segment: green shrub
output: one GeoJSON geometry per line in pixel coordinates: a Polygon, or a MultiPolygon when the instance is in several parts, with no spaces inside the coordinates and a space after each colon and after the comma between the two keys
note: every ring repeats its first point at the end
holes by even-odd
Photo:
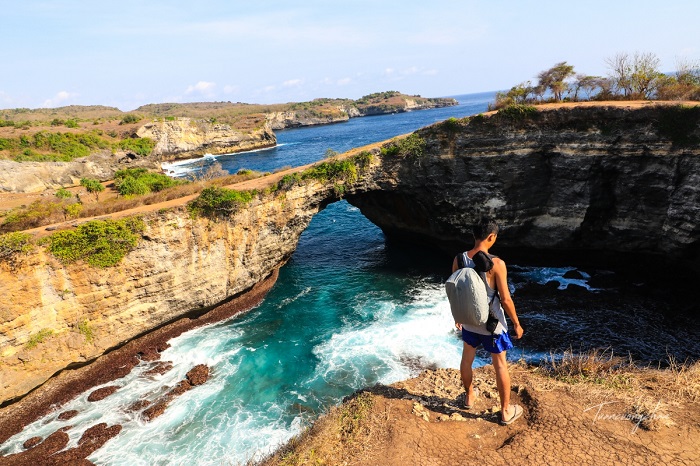
{"type": "Polygon", "coordinates": [[[302,181],[302,176],[298,173],[288,174],[283,176],[277,184],[277,189],[282,190],[288,190],[296,186],[301,185],[302,181]]]}
{"type": "Polygon", "coordinates": [[[86,178],[82,178],[79,183],[90,193],[94,193],[96,197],[96,200],[99,200],[98,195],[99,197],[99,192],[105,191],[105,187],[96,179],[86,178]]]}
{"type": "Polygon", "coordinates": [[[61,126],[65,124],[65,121],[61,119],[57,118],[54,118],[50,123],[51,126],[61,126]]]}
{"type": "Polygon", "coordinates": [[[442,128],[449,133],[454,133],[458,132],[461,128],[461,122],[457,118],[451,117],[444,121],[441,125],[442,128]]]}
{"type": "Polygon", "coordinates": [[[78,121],[75,119],[69,119],[64,122],[65,126],[69,128],[78,128],[79,126],[78,121]]]}
{"type": "Polygon", "coordinates": [[[49,329],[43,329],[38,332],[30,336],[30,337],[26,345],[27,349],[31,349],[37,346],[38,344],[43,342],[51,336],[53,335],[53,331],[49,329]]]}
{"type": "Polygon", "coordinates": [[[480,113],[469,118],[469,123],[472,124],[480,124],[484,123],[487,119],[484,115],[480,113]]]}
{"type": "Polygon", "coordinates": [[[140,233],[144,230],[145,225],[142,219],[137,217],[129,217],[119,220],[94,220],[80,225],[74,230],[59,231],[48,237],[48,250],[61,261],[65,263],[70,263],[81,260],[94,267],[110,267],[119,263],[125,255],[136,247],[140,238],[140,233]]]}
{"type": "Polygon", "coordinates": [[[538,110],[533,105],[519,104],[513,104],[500,109],[496,115],[500,118],[506,119],[512,121],[520,121],[534,118],[539,115],[538,110]]]}
{"type": "Polygon", "coordinates": [[[135,195],[143,195],[152,192],[158,192],[164,189],[184,183],[184,181],[179,180],[175,180],[165,175],[151,172],[143,168],[122,169],[115,173],[115,186],[120,195],[126,196],[135,195]]]}
{"type": "Polygon", "coordinates": [[[94,333],[92,328],[89,324],[87,320],[81,320],[77,325],[78,330],[85,338],[86,342],[92,342],[94,338],[94,333]]]}
{"type": "Polygon", "coordinates": [[[118,182],[118,184],[115,180],[115,185],[120,195],[125,196],[138,196],[147,194],[151,192],[151,191],[145,182],[139,179],[131,177],[126,177],[118,182]]]}
{"type": "Polygon", "coordinates": [[[0,119],[0,127],[10,127],[15,126],[15,125],[14,121],[0,119]]]}
{"type": "Polygon", "coordinates": [[[15,143],[16,142],[11,139],[5,138],[0,138],[0,150],[10,150],[14,148],[15,147],[15,143]]]}
{"type": "Polygon", "coordinates": [[[124,116],[121,120],[119,124],[122,125],[126,124],[130,124],[139,122],[142,118],[142,117],[133,114],[129,114],[124,116]]]}
{"type": "Polygon", "coordinates": [[[13,230],[21,230],[35,227],[43,223],[45,219],[50,218],[56,214],[60,214],[63,204],[59,202],[50,202],[37,200],[28,206],[15,208],[10,211],[6,216],[1,226],[4,231],[13,230]]]}
{"type": "Polygon", "coordinates": [[[129,138],[118,142],[116,145],[117,148],[127,151],[131,151],[138,155],[142,156],[146,156],[150,155],[153,150],[155,146],[155,141],[149,138],[129,138]]]}
{"type": "Polygon", "coordinates": [[[358,154],[352,157],[352,161],[356,164],[360,171],[365,171],[369,166],[374,158],[373,154],[368,151],[363,151],[358,154]]]}
{"type": "Polygon", "coordinates": [[[60,199],[65,199],[70,198],[72,197],[72,193],[66,189],[62,187],[60,189],[56,191],[55,196],[59,198],[60,199]]]}
{"type": "Polygon", "coordinates": [[[416,133],[413,133],[405,138],[386,144],[381,150],[381,154],[387,156],[392,156],[397,155],[405,157],[420,157],[423,155],[425,147],[425,140],[416,133]]]}
{"type": "Polygon", "coordinates": [[[83,204],[79,203],[73,203],[63,207],[65,218],[78,218],[83,210],[83,204]]]}
{"type": "Polygon", "coordinates": [[[301,174],[302,179],[314,179],[322,182],[331,181],[338,181],[342,180],[350,183],[354,183],[358,179],[357,168],[351,159],[340,160],[325,162],[315,165],[303,171],[301,174]]]}
{"type": "Polygon", "coordinates": [[[209,217],[220,217],[229,216],[237,212],[252,200],[257,191],[241,191],[218,187],[210,187],[203,190],[200,194],[198,198],[188,203],[188,208],[193,215],[199,215],[209,217]]]}
{"type": "Polygon", "coordinates": [[[29,234],[21,232],[13,232],[0,235],[0,260],[10,260],[18,254],[24,254],[30,252],[33,248],[32,238],[29,234]]]}

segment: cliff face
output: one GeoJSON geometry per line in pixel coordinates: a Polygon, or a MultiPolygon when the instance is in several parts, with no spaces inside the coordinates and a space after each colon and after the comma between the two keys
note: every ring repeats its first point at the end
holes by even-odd
{"type": "MultiPolygon", "coordinates": [[[[505,114],[444,122],[417,132],[424,142],[423,151],[400,150],[394,155],[376,153],[368,169],[353,186],[345,186],[346,197],[389,236],[417,240],[455,252],[470,241],[469,229],[484,214],[492,215],[505,227],[499,236],[500,247],[587,251],[621,251],[667,255],[699,269],[700,247],[700,116],[657,105],[646,108],[567,107],[517,116],[505,114]]],[[[314,181],[263,196],[227,220],[192,219],[185,209],[148,213],[142,242],[116,268],[98,269],[79,264],[63,266],[41,248],[13,262],[0,261],[0,398],[6,400],[24,394],[69,364],[91,360],[106,350],[169,321],[219,303],[261,281],[289,258],[309,221],[324,205],[337,199],[333,185],[314,181]],[[39,343],[36,337],[50,330],[52,334],[39,343]]]]}
{"type": "Polygon", "coordinates": [[[171,121],[156,121],[148,123],[137,130],[137,136],[153,139],[157,144],[150,156],[160,161],[173,160],[203,155],[207,153],[216,154],[231,153],[269,147],[276,145],[276,137],[268,125],[256,130],[246,133],[235,130],[230,125],[211,123],[207,121],[188,118],[178,118],[171,121]]]}
{"type": "Polygon", "coordinates": [[[249,289],[286,261],[295,249],[299,237],[328,194],[327,188],[315,183],[294,188],[283,195],[271,196],[258,200],[226,221],[212,221],[202,218],[192,219],[185,209],[151,214],[144,218],[147,227],[140,244],[117,267],[102,269],[79,264],[63,265],[41,247],[14,262],[0,261],[0,366],[0,401],[24,394],[70,364],[91,360],[113,347],[156,327],[191,312],[219,304],[231,296],[249,289]],[[37,336],[51,332],[42,342],[37,342],[37,336]]]}
{"type": "Polygon", "coordinates": [[[61,187],[77,185],[82,177],[105,180],[113,177],[114,173],[118,168],[109,153],[86,158],[82,160],[69,162],[17,162],[9,160],[0,160],[0,191],[19,193],[28,193],[41,192],[48,189],[57,189],[61,187]]]}
{"type": "Polygon", "coordinates": [[[276,137],[268,125],[246,133],[235,130],[225,124],[213,124],[206,121],[187,118],[182,118],[172,121],[152,122],[145,124],[136,131],[136,136],[151,138],[157,143],[151,155],[145,157],[121,150],[114,153],[107,150],[69,162],[16,162],[8,160],[0,160],[0,191],[19,193],[30,193],[78,185],[81,178],[94,178],[103,181],[112,179],[116,170],[137,166],[151,168],[160,168],[159,162],[199,156],[209,153],[214,154],[230,153],[276,146],[276,137]]]}
{"type": "Polygon", "coordinates": [[[556,249],[664,253],[690,264],[695,263],[700,255],[700,143],[700,108],[681,110],[674,106],[654,105],[637,109],[620,107],[568,107],[541,110],[521,117],[508,117],[503,114],[438,124],[418,131],[426,143],[423,155],[383,157],[381,170],[375,172],[372,190],[348,198],[371,220],[389,235],[424,240],[432,245],[455,251],[454,247],[471,242],[470,227],[483,215],[493,215],[505,228],[499,238],[499,246],[518,248],[556,249]]]}
{"type": "Polygon", "coordinates": [[[268,123],[273,130],[278,130],[290,128],[328,124],[348,121],[350,117],[348,113],[344,111],[336,112],[330,115],[319,115],[306,111],[283,111],[281,112],[271,112],[266,115],[266,119],[268,123]]]}
{"type": "Polygon", "coordinates": [[[457,101],[450,98],[427,98],[404,96],[396,96],[395,98],[377,103],[360,103],[336,105],[331,112],[325,111],[319,112],[305,109],[299,110],[290,110],[278,112],[271,112],[267,114],[266,118],[272,129],[277,130],[289,128],[336,123],[347,121],[351,118],[396,113],[458,105],[457,101]]]}

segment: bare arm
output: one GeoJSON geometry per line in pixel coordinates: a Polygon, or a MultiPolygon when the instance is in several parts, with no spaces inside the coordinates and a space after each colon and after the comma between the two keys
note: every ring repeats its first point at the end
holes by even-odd
{"type": "Polygon", "coordinates": [[[505,262],[495,257],[493,270],[495,274],[496,283],[501,305],[512,322],[514,327],[516,339],[522,338],[523,330],[519,322],[514,303],[511,297],[507,282],[507,270],[505,262]]]}
{"type": "MultiPolygon", "coordinates": [[[[452,273],[454,273],[458,268],[458,264],[457,257],[455,256],[452,267],[452,273]]],[[[455,327],[459,330],[461,331],[462,328],[460,323],[456,322],[455,323],[455,327]]]]}

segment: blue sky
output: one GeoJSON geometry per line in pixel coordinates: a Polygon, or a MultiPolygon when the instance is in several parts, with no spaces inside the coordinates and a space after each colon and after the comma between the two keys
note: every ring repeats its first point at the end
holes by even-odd
{"type": "Polygon", "coordinates": [[[375,0],[240,1],[236,0],[99,0],[0,0],[1,36],[0,108],[103,104],[129,110],[146,103],[204,101],[271,103],[308,100],[318,97],[356,97],[387,89],[426,96],[441,96],[503,89],[528,79],[559,61],[569,61],[579,73],[606,75],[604,59],[618,52],[653,52],[661,59],[663,71],[672,71],[678,58],[700,61],[699,1],[592,1],[570,4],[561,1],[375,0]]]}

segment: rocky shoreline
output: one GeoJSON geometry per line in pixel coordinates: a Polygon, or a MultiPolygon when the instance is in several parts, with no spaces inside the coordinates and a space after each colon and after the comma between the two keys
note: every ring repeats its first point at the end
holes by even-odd
{"type": "MultiPolygon", "coordinates": [[[[275,269],[267,278],[250,289],[201,315],[186,316],[150,332],[106,353],[95,360],[79,368],[67,368],[42,385],[20,399],[6,403],[0,410],[0,444],[22,430],[24,426],[43,416],[55,411],[60,413],[63,404],[94,387],[114,381],[125,376],[140,362],[155,361],[160,358],[160,353],[167,348],[169,340],[191,329],[221,321],[257,306],[277,280],[278,269],[275,269]]],[[[183,385],[176,392],[169,394],[160,402],[153,405],[134,407],[144,412],[144,418],[151,419],[162,413],[171,399],[187,390],[187,386],[183,385]]],[[[108,390],[91,394],[96,401],[110,395],[115,390],[105,386],[108,390]]],[[[202,376],[193,375],[188,385],[196,385],[203,383],[202,376]]],[[[154,372],[170,370],[167,363],[159,366],[154,372]]],[[[0,457],[0,465],[5,460],[0,457]]]]}
{"type": "MultiPolygon", "coordinates": [[[[329,411],[301,434],[256,464],[263,466],[300,466],[312,463],[354,465],[381,464],[387,466],[469,464],[478,456],[480,464],[491,466],[543,464],[599,464],[678,465],[697,464],[700,458],[695,446],[700,439],[700,427],[693,415],[698,394],[680,394],[676,391],[687,380],[679,380],[674,372],[635,368],[603,369],[589,361],[590,372],[574,374],[567,380],[543,368],[519,363],[511,364],[512,391],[511,400],[524,408],[525,415],[510,426],[499,425],[500,411],[493,370],[491,365],[476,369],[474,374],[477,397],[473,408],[467,411],[462,404],[464,394],[458,369],[427,369],[417,377],[388,386],[378,385],[360,390],[329,411]],[[617,385],[619,380],[626,380],[625,386],[617,385]]],[[[691,368],[694,384],[700,379],[700,364],[691,368]]]]}

